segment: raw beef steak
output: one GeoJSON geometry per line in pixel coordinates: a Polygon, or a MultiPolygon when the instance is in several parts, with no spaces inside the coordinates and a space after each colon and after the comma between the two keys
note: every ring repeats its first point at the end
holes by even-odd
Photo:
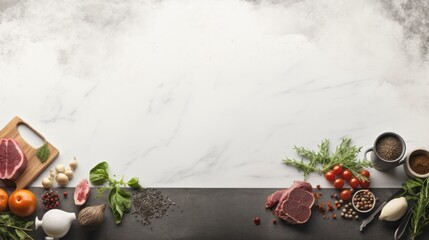
{"type": "Polygon", "coordinates": [[[13,180],[17,178],[25,169],[27,165],[27,160],[25,155],[19,146],[17,142],[12,139],[2,139],[0,142],[0,179],[8,179],[13,180]]]}
{"type": "Polygon", "coordinates": [[[277,191],[267,197],[265,208],[271,208],[277,206],[273,213],[277,216],[293,224],[299,224],[304,223],[308,220],[311,215],[311,208],[315,201],[314,197],[312,193],[312,187],[310,183],[302,181],[295,181],[288,189],[277,191]]]}

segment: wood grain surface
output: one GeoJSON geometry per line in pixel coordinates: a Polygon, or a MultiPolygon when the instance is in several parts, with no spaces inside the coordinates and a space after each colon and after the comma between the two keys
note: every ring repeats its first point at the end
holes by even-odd
{"type": "Polygon", "coordinates": [[[27,123],[17,116],[16,115],[0,132],[0,139],[7,138],[13,139],[18,143],[25,154],[27,158],[28,162],[27,166],[23,173],[16,179],[13,182],[9,181],[2,181],[7,185],[16,184],[16,189],[20,189],[25,188],[39,175],[58,157],[59,151],[49,142],[37,131],[27,123]],[[18,126],[25,125],[42,139],[48,146],[50,153],[48,160],[44,164],[36,157],[37,149],[32,146],[23,139],[18,130],[18,126]]]}

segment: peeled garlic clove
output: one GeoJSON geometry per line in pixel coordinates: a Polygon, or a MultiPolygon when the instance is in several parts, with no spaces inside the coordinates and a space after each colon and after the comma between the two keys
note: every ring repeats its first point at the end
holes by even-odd
{"type": "Polygon", "coordinates": [[[72,179],[74,174],[73,175],[73,170],[69,169],[66,169],[64,172],[64,173],[68,178],[70,181],[72,179]]]}
{"type": "Polygon", "coordinates": [[[63,187],[64,186],[68,184],[69,182],[69,178],[63,173],[58,173],[57,177],[56,178],[57,183],[61,186],[63,187]]]}
{"type": "Polygon", "coordinates": [[[55,167],[57,173],[64,173],[65,169],[66,168],[62,165],[57,165],[56,168],[55,167]]]}
{"type": "Polygon", "coordinates": [[[42,181],[42,186],[46,189],[47,189],[51,188],[53,184],[52,183],[51,179],[50,179],[47,177],[45,177],[42,181]]]}
{"type": "Polygon", "coordinates": [[[407,200],[403,197],[398,197],[400,198],[395,198],[388,202],[383,208],[380,214],[379,219],[382,220],[390,221],[394,221],[398,220],[403,217],[407,210],[408,206],[407,200]]]}
{"type": "Polygon", "coordinates": [[[70,163],[69,165],[72,170],[75,170],[78,164],[76,158],[74,158],[70,163]]]}

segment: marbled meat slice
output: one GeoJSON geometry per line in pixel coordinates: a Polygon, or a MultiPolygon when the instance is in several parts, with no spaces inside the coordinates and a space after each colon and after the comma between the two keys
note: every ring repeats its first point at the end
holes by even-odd
{"type": "Polygon", "coordinates": [[[271,208],[277,206],[282,195],[283,195],[284,191],[288,191],[286,190],[280,190],[273,193],[267,197],[265,207],[267,208],[271,208]]]}
{"type": "Polygon", "coordinates": [[[300,188],[292,188],[289,192],[283,201],[278,205],[274,214],[292,224],[301,224],[307,222],[311,215],[311,208],[313,205],[315,200],[313,195],[311,192],[304,190],[300,188]]]}
{"type": "Polygon", "coordinates": [[[7,179],[14,180],[24,171],[27,166],[27,161],[26,157],[24,153],[19,146],[17,142],[12,139],[2,139],[0,142],[0,179],[7,179]]]}

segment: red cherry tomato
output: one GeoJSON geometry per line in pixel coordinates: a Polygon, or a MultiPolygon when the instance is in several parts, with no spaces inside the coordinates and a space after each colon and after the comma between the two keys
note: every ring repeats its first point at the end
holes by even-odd
{"type": "Polygon", "coordinates": [[[344,179],[340,178],[337,178],[334,182],[334,186],[336,189],[340,189],[343,188],[344,184],[344,179]]]}
{"type": "Polygon", "coordinates": [[[349,170],[344,170],[342,174],[342,178],[347,181],[350,181],[353,176],[352,172],[349,170]]]}
{"type": "Polygon", "coordinates": [[[352,194],[350,190],[346,189],[347,190],[344,190],[340,193],[341,199],[345,200],[345,201],[350,199],[350,198],[352,194]]]}
{"type": "Polygon", "coordinates": [[[342,166],[338,165],[336,165],[333,167],[333,171],[335,175],[342,175],[343,171],[343,170],[342,166]]]}
{"type": "Polygon", "coordinates": [[[354,177],[349,181],[349,185],[353,188],[357,188],[360,184],[360,182],[358,178],[354,177]]]}
{"type": "Polygon", "coordinates": [[[326,180],[330,181],[331,182],[335,181],[335,173],[334,175],[333,171],[329,171],[325,173],[325,176],[326,180]]]}
{"type": "Polygon", "coordinates": [[[366,177],[367,178],[371,177],[370,176],[370,175],[369,171],[365,170],[362,170],[360,173],[361,175],[366,177]]]}
{"type": "Polygon", "coordinates": [[[361,182],[360,180],[360,186],[363,188],[369,188],[370,184],[370,181],[366,180],[362,180],[361,182]]]}

